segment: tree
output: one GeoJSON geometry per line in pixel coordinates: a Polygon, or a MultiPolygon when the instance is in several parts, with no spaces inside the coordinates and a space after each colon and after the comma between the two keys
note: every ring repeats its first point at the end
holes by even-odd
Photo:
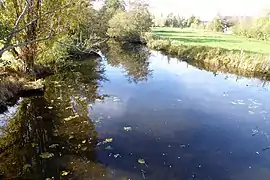
{"type": "Polygon", "coordinates": [[[125,11],[125,5],[124,1],[120,0],[105,0],[104,4],[100,10],[99,11],[99,16],[98,14],[99,19],[99,23],[98,21],[99,27],[99,36],[106,36],[107,31],[109,26],[108,25],[109,20],[118,12],[121,11],[125,11]]]}
{"type": "MultiPolygon", "coordinates": [[[[0,9],[1,13],[0,16],[1,32],[0,43],[3,44],[0,50],[0,59],[5,51],[12,51],[14,56],[23,60],[24,64],[24,71],[32,71],[35,62],[38,58],[39,52],[47,46],[51,47],[54,42],[58,41],[64,37],[72,36],[80,34],[83,27],[82,25],[87,23],[86,20],[89,20],[89,14],[93,9],[91,5],[91,1],[83,0],[61,0],[57,1],[45,0],[8,0],[4,1],[0,1],[0,9]]],[[[73,45],[70,41],[69,44],[73,45]]]]}
{"type": "Polygon", "coordinates": [[[107,36],[115,38],[119,40],[138,42],[142,41],[141,40],[141,35],[145,32],[149,31],[153,23],[152,21],[152,17],[148,10],[148,5],[144,3],[138,2],[132,2],[130,5],[130,9],[128,12],[122,11],[120,11],[114,15],[112,19],[109,20],[109,27],[107,32],[107,36]]]}
{"type": "Polygon", "coordinates": [[[208,30],[209,29],[216,32],[223,32],[225,27],[224,28],[224,24],[221,18],[217,16],[218,17],[216,17],[212,20],[208,26],[208,30]]]}
{"type": "Polygon", "coordinates": [[[187,19],[187,27],[191,27],[191,25],[195,22],[196,18],[193,14],[192,16],[187,19]]]}
{"type": "Polygon", "coordinates": [[[173,25],[173,15],[174,17],[173,13],[169,13],[171,14],[168,14],[166,18],[165,25],[167,27],[172,27],[173,25]]]}

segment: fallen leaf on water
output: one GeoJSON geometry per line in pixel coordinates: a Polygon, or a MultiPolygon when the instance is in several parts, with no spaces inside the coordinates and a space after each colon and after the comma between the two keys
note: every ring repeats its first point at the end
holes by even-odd
{"type": "Polygon", "coordinates": [[[132,130],[132,128],[130,127],[124,127],[124,130],[127,131],[127,132],[132,130]]]}
{"type": "Polygon", "coordinates": [[[138,159],[138,163],[143,164],[145,164],[145,160],[143,159],[138,159]]]}
{"type": "Polygon", "coordinates": [[[69,172],[65,171],[62,171],[61,176],[66,176],[70,173],[69,172]]]}
{"type": "Polygon", "coordinates": [[[87,150],[87,147],[83,147],[82,150],[85,151],[87,150]]]}
{"type": "Polygon", "coordinates": [[[50,148],[55,148],[60,145],[58,144],[53,144],[48,147],[50,148]]]}
{"type": "Polygon", "coordinates": [[[35,147],[39,144],[33,143],[31,143],[32,148],[33,147],[35,147]]]}
{"type": "Polygon", "coordinates": [[[72,106],[67,107],[65,108],[66,110],[71,109],[72,109],[72,106]]]}
{"type": "Polygon", "coordinates": [[[120,154],[116,154],[115,153],[114,158],[116,158],[120,157],[120,154]]]}
{"type": "Polygon", "coordinates": [[[24,172],[25,171],[29,168],[31,168],[31,165],[29,164],[25,164],[23,167],[24,172]]]}
{"type": "Polygon", "coordinates": [[[45,152],[46,153],[41,153],[39,156],[44,159],[48,159],[54,156],[54,154],[53,153],[45,152]]]}
{"type": "Polygon", "coordinates": [[[83,98],[78,99],[81,101],[84,101],[88,98],[85,97],[83,98]]]}
{"type": "Polygon", "coordinates": [[[65,121],[69,121],[79,117],[79,115],[74,115],[76,116],[70,116],[66,118],[64,118],[65,121]]]}
{"type": "Polygon", "coordinates": [[[113,138],[107,138],[103,141],[104,145],[106,143],[111,143],[113,140],[113,138]]]}
{"type": "Polygon", "coordinates": [[[108,146],[104,148],[106,149],[104,150],[110,150],[114,149],[110,146],[108,146]]]}

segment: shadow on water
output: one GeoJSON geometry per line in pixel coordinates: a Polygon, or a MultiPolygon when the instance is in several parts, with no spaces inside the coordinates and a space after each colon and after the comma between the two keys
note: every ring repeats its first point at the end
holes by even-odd
{"type": "Polygon", "coordinates": [[[94,150],[98,140],[98,135],[95,130],[94,123],[88,116],[90,110],[93,102],[98,98],[103,98],[98,93],[99,82],[106,80],[102,74],[104,70],[98,61],[90,60],[77,63],[66,64],[59,73],[46,79],[46,91],[44,97],[40,97],[24,98],[19,105],[17,112],[1,129],[0,144],[0,173],[3,179],[62,179],[66,176],[73,179],[84,179],[91,176],[94,179],[101,178],[106,172],[106,168],[99,164],[95,163],[96,157],[94,150]]]}

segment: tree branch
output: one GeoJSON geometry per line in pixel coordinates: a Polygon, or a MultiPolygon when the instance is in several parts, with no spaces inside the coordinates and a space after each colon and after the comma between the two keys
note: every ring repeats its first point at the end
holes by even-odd
{"type": "Polygon", "coordinates": [[[16,28],[17,29],[19,25],[19,24],[23,18],[26,12],[27,12],[28,6],[29,5],[27,1],[26,4],[23,10],[19,16],[16,21],[13,29],[9,36],[4,44],[4,48],[6,48],[10,43],[14,36],[16,28]]]}
{"type": "Polygon", "coordinates": [[[43,16],[53,13],[56,11],[60,10],[65,8],[71,4],[73,3],[70,2],[68,3],[67,4],[56,8],[51,10],[44,13],[39,16],[38,16],[26,24],[22,27],[18,29],[12,29],[14,30],[10,33],[6,34],[2,36],[3,38],[14,35],[15,34],[23,30],[39,19],[43,16]]]}
{"type": "Polygon", "coordinates": [[[48,37],[37,39],[29,41],[19,43],[15,45],[10,46],[2,48],[1,50],[0,48],[0,57],[2,56],[4,52],[10,50],[14,48],[23,46],[31,44],[38,42],[44,41],[47,40],[52,39],[52,37],[54,36],[50,35],[48,37]]]}

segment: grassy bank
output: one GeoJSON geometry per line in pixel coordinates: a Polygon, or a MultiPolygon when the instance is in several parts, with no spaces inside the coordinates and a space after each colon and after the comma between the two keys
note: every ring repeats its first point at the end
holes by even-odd
{"type": "Polygon", "coordinates": [[[241,51],[242,50],[246,52],[255,53],[270,54],[270,42],[262,41],[254,39],[250,39],[243,37],[222,33],[218,33],[200,30],[189,29],[171,28],[152,28],[152,34],[156,36],[160,37],[160,39],[169,39],[175,43],[178,44],[191,45],[196,46],[200,46],[217,47],[229,50],[237,50],[241,51]]]}
{"type": "Polygon", "coordinates": [[[265,74],[270,75],[270,51],[270,43],[266,42],[248,39],[231,35],[222,34],[207,32],[202,32],[187,30],[182,30],[171,28],[154,28],[152,33],[153,37],[148,39],[147,47],[175,56],[193,64],[203,64],[208,67],[212,67],[212,69],[219,69],[219,70],[233,73],[246,71],[245,74],[265,74]],[[238,42],[238,44],[234,43],[238,42]]]}

